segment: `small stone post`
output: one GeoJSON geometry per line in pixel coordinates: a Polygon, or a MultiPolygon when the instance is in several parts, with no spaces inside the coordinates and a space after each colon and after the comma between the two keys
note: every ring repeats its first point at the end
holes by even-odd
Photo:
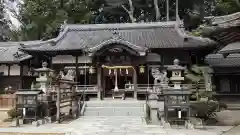
{"type": "Polygon", "coordinates": [[[56,90],[57,94],[57,99],[56,104],[57,110],[56,119],[59,124],[60,122],[60,116],[61,118],[60,113],[60,107],[61,95],[60,90],[60,86],[59,84],[56,90]]]}
{"type": "Polygon", "coordinates": [[[134,71],[133,77],[134,91],[134,99],[137,99],[137,72],[135,67],[133,71],[134,71]]]}

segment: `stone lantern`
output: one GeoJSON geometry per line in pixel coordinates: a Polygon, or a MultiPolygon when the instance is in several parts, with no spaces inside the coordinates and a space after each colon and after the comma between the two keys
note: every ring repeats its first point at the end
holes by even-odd
{"type": "Polygon", "coordinates": [[[40,89],[45,93],[49,92],[47,90],[50,84],[50,83],[52,80],[51,76],[53,72],[53,70],[49,68],[47,68],[47,64],[48,66],[47,62],[43,62],[42,64],[42,68],[35,69],[35,70],[38,74],[38,78],[36,78],[36,80],[39,84],[40,82],[40,89]]]}
{"type": "Polygon", "coordinates": [[[172,77],[171,75],[170,80],[174,85],[174,89],[181,89],[181,84],[183,80],[184,82],[184,76],[183,78],[182,73],[185,69],[186,68],[179,65],[179,60],[177,59],[175,59],[173,63],[174,63],[173,65],[169,66],[168,66],[167,70],[172,72],[172,77]]]}
{"type": "Polygon", "coordinates": [[[186,87],[184,87],[180,84],[184,81],[184,77],[182,76],[185,69],[186,68],[179,65],[179,61],[180,60],[176,59],[174,60],[174,64],[170,66],[168,66],[167,70],[171,72],[172,72],[172,76],[170,77],[170,81],[172,82],[174,86],[172,87],[166,87],[163,89],[164,101],[164,120],[168,122],[172,122],[174,121],[178,123],[181,123],[187,120],[190,116],[190,107],[189,98],[191,94],[191,91],[186,87]]]}

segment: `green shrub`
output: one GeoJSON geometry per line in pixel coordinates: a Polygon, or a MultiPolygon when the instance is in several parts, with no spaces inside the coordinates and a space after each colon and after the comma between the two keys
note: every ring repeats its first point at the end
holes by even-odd
{"type": "Polygon", "coordinates": [[[12,109],[7,112],[7,113],[10,118],[15,118],[21,115],[20,111],[15,109],[15,108],[12,109]]]}
{"type": "Polygon", "coordinates": [[[204,120],[208,120],[209,118],[213,117],[219,106],[219,103],[216,101],[195,101],[191,102],[191,107],[192,109],[195,113],[196,117],[200,118],[204,120]]]}

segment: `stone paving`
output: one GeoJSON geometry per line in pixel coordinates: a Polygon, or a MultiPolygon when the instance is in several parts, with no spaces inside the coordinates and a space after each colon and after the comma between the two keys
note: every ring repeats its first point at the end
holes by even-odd
{"type": "Polygon", "coordinates": [[[64,133],[74,135],[204,135],[219,135],[219,133],[205,131],[197,130],[175,129],[164,129],[162,126],[158,125],[147,125],[143,122],[144,120],[143,118],[139,117],[112,116],[106,117],[107,116],[101,117],[102,116],[95,117],[91,116],[84,116],[68,124],[51,124],[45,125],[38,127],[32,127],[10,128],[0,128],[1,133],[2,132],[12,132],[41,133],[64,133]]]}
{"type": "Polygon", "coordinates": [[[95,117],[93,112],[90,116],[82,116],[76,120],[73,121],[67,124],[46,124],[39,127],[35,127],[31,126],[32,127],[8,128],[0,128],[0,132],[8,132],[35,133],[66,133],[66,135],[219,135],[223,132],[215,132],[215,130],[208,131],[200,130],[189,130],[181,128],[177,129],[166,129],[162,126],[158,125],[147,125],[143,116],[142,116],[144,109],[140,109],[137,107],[142,107],[144,102],[130,101],[100,101],[100,103],[96,101],[87,103],[87,107],[92,109],[86,108],[86,110],[99,112],[95,117]],[[136,109],[136,113],[122,113],[118,117],[115,113],[120,111],[117,109],[122,109],[132,111],[136,109]],[[106,114],[106,108],[108,109],[114,107],[114,109],[110,111],[108,117],[106,114]],[[93,109],[93,107],[98,107],[98,109],[93,109]],[[104,109],[104,113],[100,112],[104,109]],[[118,111],[112,111],[116,109],[118,111]],[[136,114],[138,110],[139,114],[136,114]],[[102,114],[104,116],[98,116],[102,114]],[[120,102],[124,102],[123,104],[120,102]]]}

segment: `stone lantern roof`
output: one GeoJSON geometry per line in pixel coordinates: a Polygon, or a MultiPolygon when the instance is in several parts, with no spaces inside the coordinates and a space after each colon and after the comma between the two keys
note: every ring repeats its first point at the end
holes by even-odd
{"type": "Polygon", "coordinates": [[[42,68],[35,69],[36,72],[53,72],[53,70],[49,68],[47,68],[48,63],[47,62],[43,62],[42,64],[42,68]]]}
{"type": "Polygon", "coordinates": [[[185,67],[179,65],[179,61],[180,60],[176,59],[173,61],[173,65],[168,66],[167,69],[169,71],[183,70],[185,70],[185,67]]]}

